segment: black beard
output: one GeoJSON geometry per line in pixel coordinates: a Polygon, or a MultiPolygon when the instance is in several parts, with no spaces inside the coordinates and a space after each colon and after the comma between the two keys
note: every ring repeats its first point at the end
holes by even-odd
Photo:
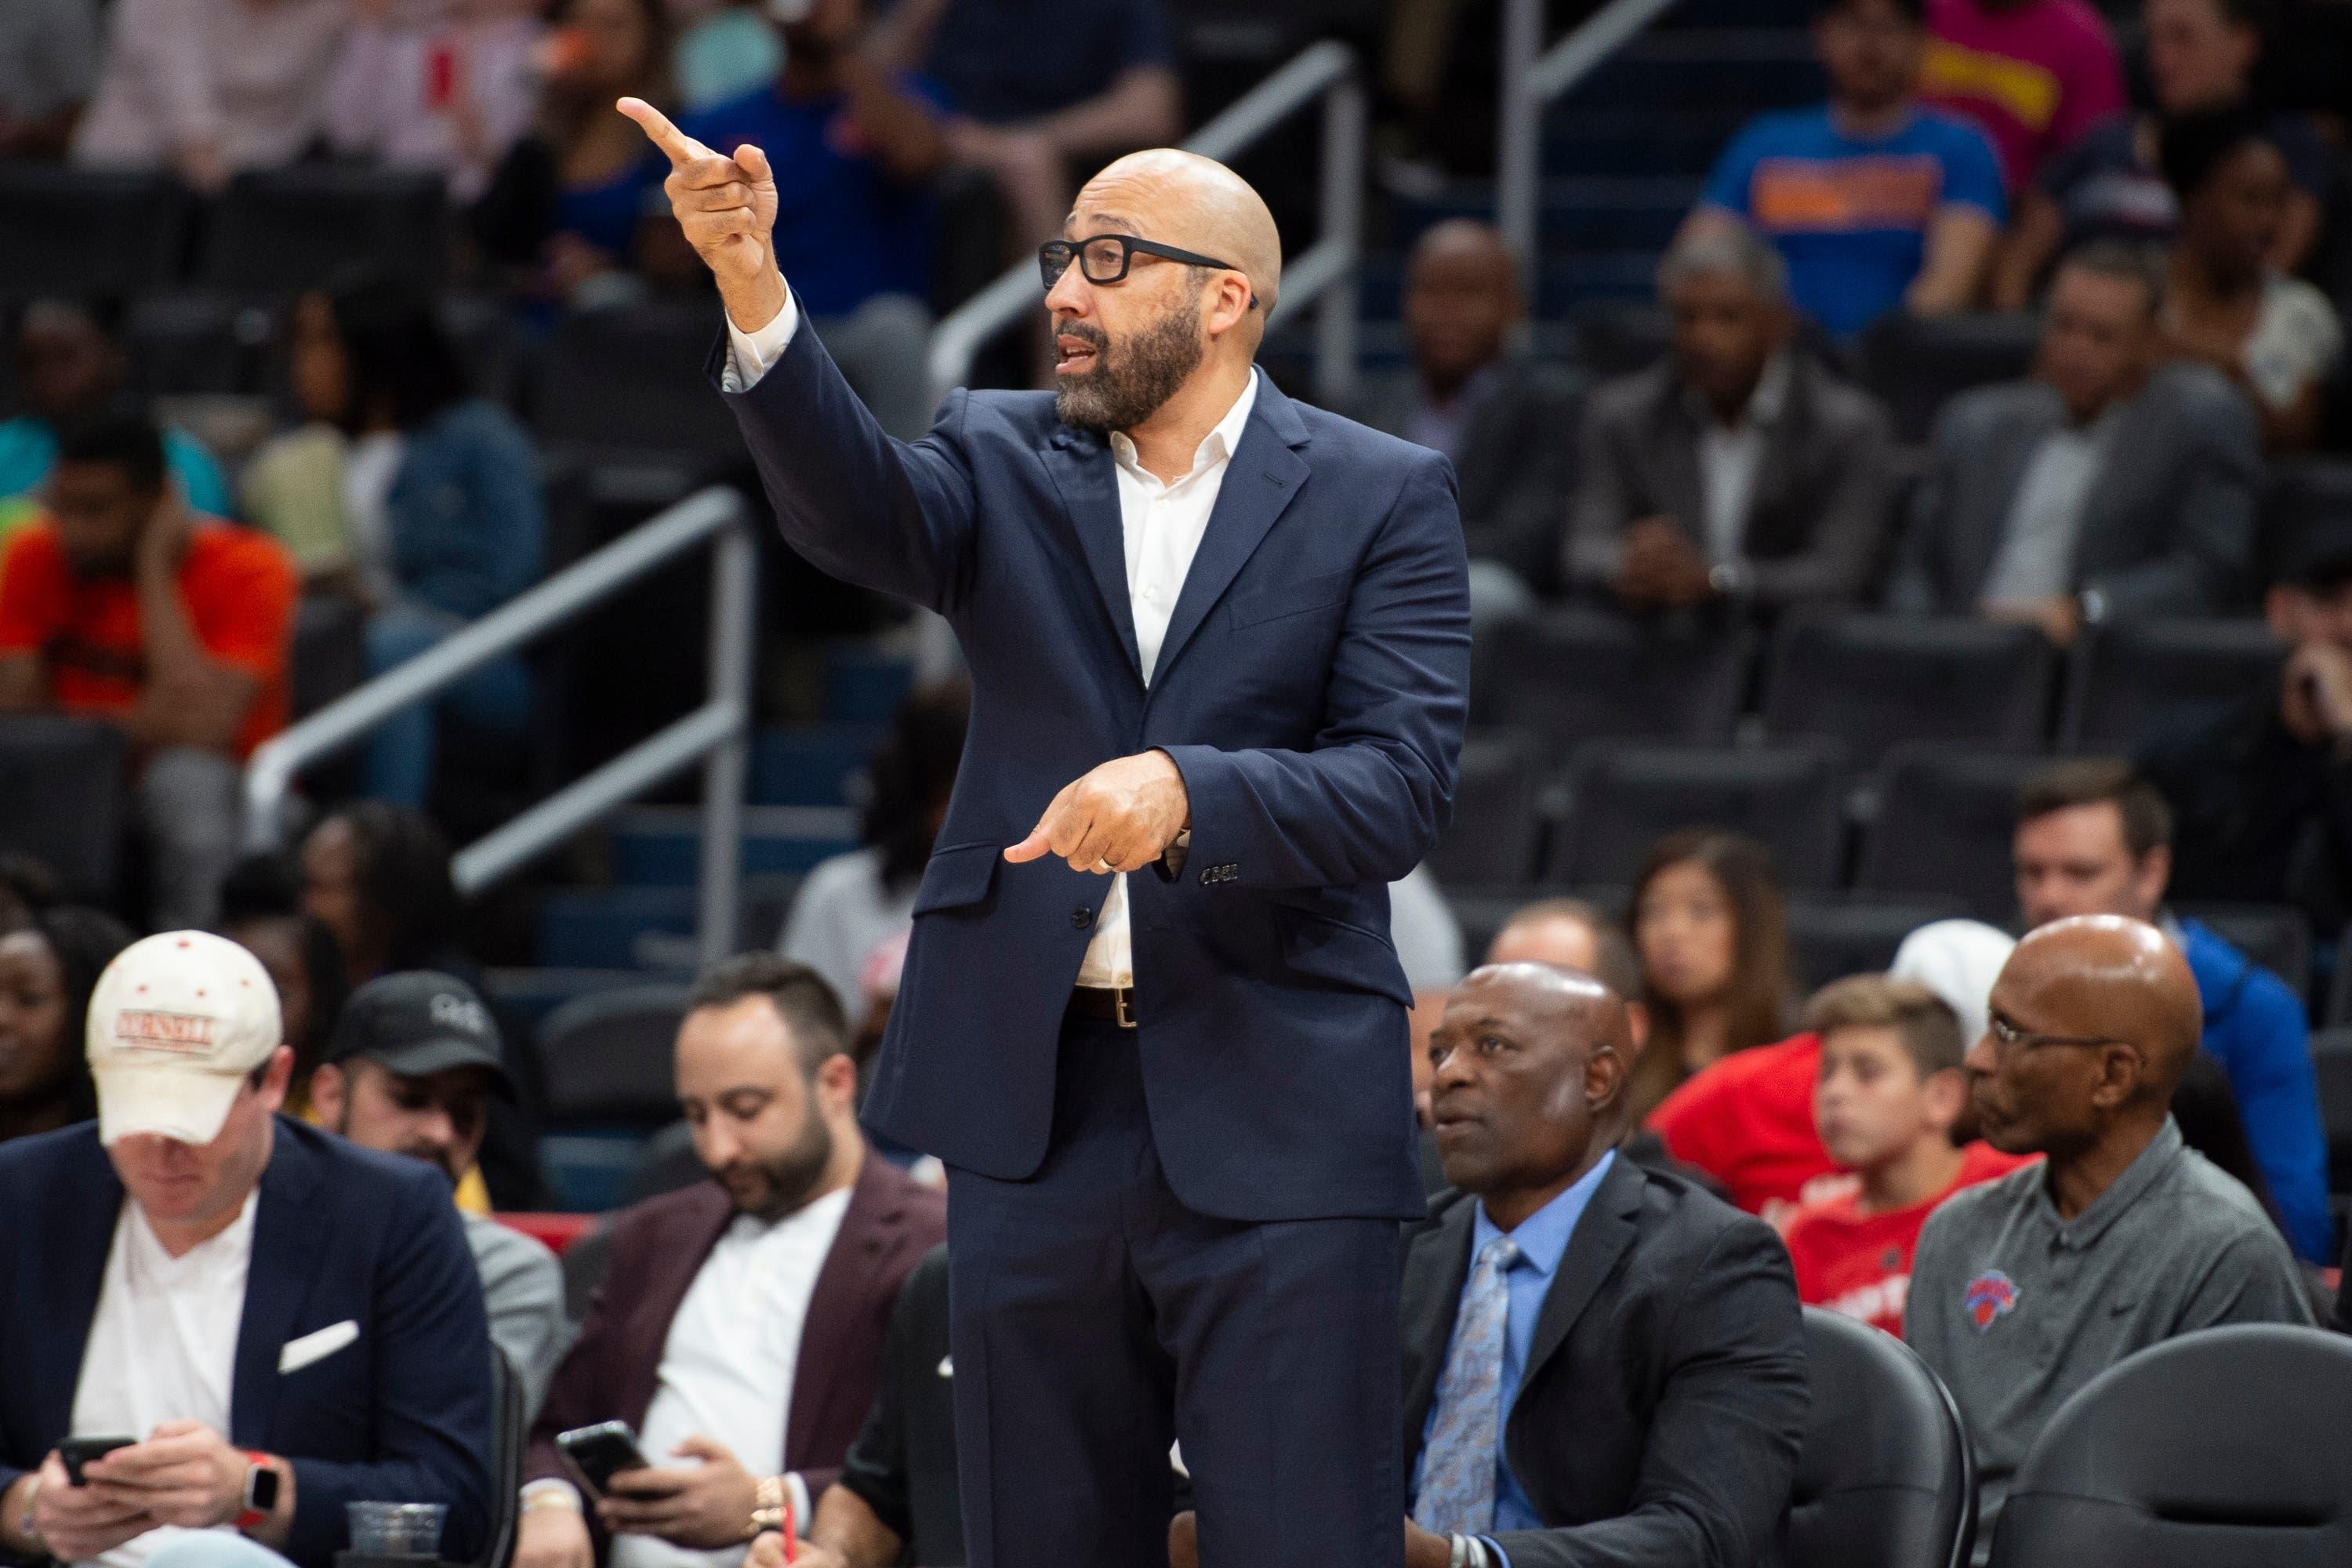
{"type": "Polygon", "coordinates": [[[1150,327],[1128,338],[1115,352],[1103,331],[1088,322],[1072,321],[1056,327],[1058,334],[1084,339],[1097,355],[1095,367],[1077,375],[1061,377],[1055,401],[1058,418],[1071,426],[1098,433],[1130,429],[1150,416],[1174,395],[1202,361],[1205,350],[1200,335],[1200,311],[1197,305],[1173,308],[1150,327]]]}
{"type": "Polygon", "coordinates": [[[772,1223],[800,1209],[823,1177],[835,1152],[832,1131],[814,1104],[809,1104],[803,1126],[793,1144],[775,1159],[763,1162],[748,1161],[717,1173],[739,1209],[765,1223],[772,1223]]]}

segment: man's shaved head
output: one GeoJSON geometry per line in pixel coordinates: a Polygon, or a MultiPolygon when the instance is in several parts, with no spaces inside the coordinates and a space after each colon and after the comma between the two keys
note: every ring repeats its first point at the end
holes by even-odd
{"type": "Polygon", "coordinates": [[[1276,306],[1282,264],[1279,233],[1272,214],[1255,190],[1223,163],[1181,149],[1159,148],[1127,154],[1102,169],[1081,189],[1074,205],[1070,237],[1098,231],[1082,221],[1087,216],[1125,219],[1125,231],[1227,261],[1245,275],[1258,301],[1259,331],[1276,306]]]}

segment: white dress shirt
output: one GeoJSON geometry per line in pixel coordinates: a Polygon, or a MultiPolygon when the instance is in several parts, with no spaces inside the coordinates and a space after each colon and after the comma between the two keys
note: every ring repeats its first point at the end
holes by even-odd
{"type": "MultiPolygon", "coordinates": [[[[1126,572],[1140,670],[1148,687],[1177,601],[1257,396],[1259,374],[1255,369],[1234,405],[1197,447],[1191,469],[1166,484],[1139,463],[1134,444],[1121,432],[1110,435],[1120,508],[1126,572]]],[[[1128,987],[1135,983],[1126,876],[1116,874],[1076,980],[1087,987],[1128,987]]],[[[730,356],[722,382],[730,392],[747,390],[782,356],[799,323],[799,311],[788,294],[786,304],[774,321],[756,333],[745,334],[730,321],[730,356]]]]}
{"type": "Polygon", "coordinates": [[[2062,596],[2073,591],[2074,562],[2084,507],[2104,467],[2105,437],[2116,423],[2113,408],[2087,426],[2063,425],[2047,434],[2028,464],[2007,519],[2003,539],[1986,576],[1979,600],[1985,605],[2062,596]]]}
{"type": "MultiPolygon", "coordinates": [[[[141,1206],[127,1197],[121,1207],[80,1369],[72,1412],[72,1436],[146,1438],[164,1421],[193,1420],[228,1436],[235,1362],[253,1240],[257,1194],[250,1194],[230,1226],[174,1259],[156,1237],[141,1206]]],[[[137,1568],[155,1551],[188,1531],[160,1526],[97,1558],[107,1568],[137,1568]]]]}
{"type": "Polygon", "coordinates": [[[1702,398],[1692,398],[1700,430],[1697,451],[1704,510],[1701,542],[1710,565],[1738,565],[1740,562],[1753,501],[1755,481],[1763,458],[1768,431],[1785,406],[1790,371],[1786,352],[1772,355],[1738,420],[1727,426],[1702,398]]]}
{"type": "MultiPolygon", "coordinates": [[[[677,1445],[693,1435],[724,1445],[752,1477],[775,1476],[783,1468],[783,1443],[803,1331],[814,1286],[842,1224],[852,1191],[843,1187],[771,1224],[739,1214],[706,1258],[674,1317],[664,1348],[657,1385],[639,1434],[639,1449],[656,1468],[691,1463],[672,1457],[677,1445]]],[[[735,1568],[746,1555],[741,1545],[707,1552],[681,1549],[650,1535],[616,1536],[611,1552],[611,1568],[735,1568]]],[[[809,1498],[795,1476],[793,1492],[798,1517],[808,1518],[809,1498]]]]}

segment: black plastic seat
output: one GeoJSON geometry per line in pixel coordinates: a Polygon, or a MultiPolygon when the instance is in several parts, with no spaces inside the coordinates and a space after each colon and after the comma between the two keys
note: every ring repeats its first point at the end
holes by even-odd
{"type": "Polygon", "coordinates": [[[627,1126],[649,1131],[676,1121],[677,1109],[673,1064],[676,1034],[686,1012],[686,986],[657,984],[583,995],[560,1006],[541,1021],[536,1043],[549,1089],[549,1121],[555,1126],[627,1126]]]}
{"type": "Polygon", "coordinates": [[[1811,989],[1848,975],[1885,971],[1905,938],[1923,925],[1969,912],[1958,900],[1924,898],[1897,900],[1802,897],[1790,899],[1787,908],[1788,936],[1801,980],[1811,989]]]}
{"type": "Polygon", "coordinates": [[[1472,697],[1480,722],[1514,726],[1539,736],[1549,758],[1558,760],[1591,740],[1622,739],[1702,745],[1729,745],[1756,647],[1753,635],[1744,631],[1677,633],[1646,627],[1621,616],[1593,610],[1560,609],[1498,625],[1472,697]]]}
{"type": "Polygon", "coordinates": [[[1975,918],[2005,925],[2015,912],[2012,847],[2018,795],[2026,780],[2050,760],[2034,755],[1929,745],[1908,745],[1889,752],[1876,776],[1876,813],[1864,831],[1855,887],[1869,893],[1919,895],[1958,900],[1975,918]]]}
{"type": "Polygon", "coordinates": [[[110,724],[46,714],[0,716],[0,850],[25,855],[45,865],[58,879],[62,892],[75,901],[106,905],[114,900],[128,807],[127,744],[122,731],[110,724]]]}
{"type": "Polygon", "coordinates": [[[719,331],[704,301],[656,301],[568,314],[558,325],[535,367],[532,398],[534,429],[544,444],[584,452],[604,464],[650,453],[725,462],[748,462],[740,434],[723,400],[713,393],[704,368],[719,331]]]}
{"type": "Polygon", "coordinates": [[[0,295],[17,300],[56,295],[84,299],[128,297],[168,285],[178,278],[186,248],[192,206],[178,183],[163,174],[98,170],[25,162],[0,163],[0,295]]]}
{"type": "Polygon", "coordinates": [[[1958,1412],[1940,1378],[1898,1339],[1857,1321],[1811,1305],[1802,1310],[1811,1400],[1808,1430],[1800,1456],[1783,1544],[1785,1568],[1966,1568],[1976,1534],[1977,1516],[1974,1464],[1958,1412]]]}
{"type": "Polygon", "coordinates": [[[1665,311],[1658,305],[1643,302],[1614,303],[1580,314],[1575,325],[1579,363],[1598,378],[1620,376],[1643,370],[1664,356],[1671,347],[1672,326],[1665,311]]]}
{"type": "Polygon", "coordinates": [[[1734,750],[1598,742],[1580,751],[1569,772],[1566,808],[1553,826],[1545,880],[1559,884],[1631,884],[1655,840],[1677,829],[1702,826],[1754,837],[1771,850],[1784,886],[1793,889],[1825,889],[1836,883],[1842,842],[1843,768],[1834,747],[1809,746],[1734,750]]]}
{"type": "Polygon", "coordinates": [[[1505,885],[1531,879],[1535,870],[1539,825],[1536,808],[1536,767],[1533,746],[1527,738],[1508,731],[1470,735],[1462,747],[1451,822],[1427,859],[1439,880],[1505,885]]]}
{"type": "Polygon", "coordinates": [[[215,204],[199,277],[209,287],[245,296],[280,298],[324,284],[339,271],[360,264],[428,285],[439,283],[448,270],[451,222],[445,186],[438,174],[316,165],[295,166],[239,175],[215,204]]]}
{"type": "Polygon", "coordinates": [[[2255,963],[2279,976],[2300,1001],[2307,998],[2311,989],[2313,936],[2308,917],[2300,910],[2287,905],[2183,902],[2174,907],[2179,915],[2199,921],[2255,963]]]}
{"type": "Polygon", "coordinates": [[[2311,1038],[2311,1048],[2317,1081],[2317,1097],[2328,1149],[2329,1187],[2330,1193],[2352,1193],[2352,1026],[2337,1026],[2315,1032],[2311,1038]]]}
{"type": "Polygon", "coordinates": [[[1941,408],[1954,395],[1977,386],[2016,379],[2028,374],[2039,347],[2040,318],[2032,312],[1988,312],[1925,317],[1893,310],[1864,333],[1860,345],[1860,380],[1890,409],[1900,438],[1915,444],[1926,440],[1941,408]]]}
{"type": "Polygon", "coordinates": [[[2069,655],[2066,696],[2060,729],[2060,744],[2076,749],[2131,752],[2148,741],[2185,731],[2275,686],[2284,651],[2264,621],[2210,619],[2114,623],[2087,630],[2069,655]]]}
{"type": "Polygon", "coordinates": [[[2243,1323],[2193,1332],[2150,1347],[2109,1368],[2065,1402],[2040,1433],[2017,1472],[1993,1538],[1992,1568],[2343,1568],[2352,1557],[2352,1339],[2309,1328],[2243,1323]]]}
{"type": "Polygon", "coordinates": [[[1972,619],[1870,615],[1832,615],[1792,618],[1777,629],[1770,652],[1763,710],[1766,732],[1777,742],[1820,735],[1838,741],[1857,770],[1873,768],[1891,746],[1910,741],[1961,742],[2015,750],[2036,750],[2042,743],[2057,655],[2034,627],[1972,619]]]}
{"type": "Polygon", "coordinates": [[[496,1343],[490,1347],[490,1384],[494,1426],[489,1460],[492,1485],[490,1523],[482,1552],[473,1561],[472,1568],[508,1568],[520,1522],[521,1486],[531,1417],[524,1381],[496,1343]]]}

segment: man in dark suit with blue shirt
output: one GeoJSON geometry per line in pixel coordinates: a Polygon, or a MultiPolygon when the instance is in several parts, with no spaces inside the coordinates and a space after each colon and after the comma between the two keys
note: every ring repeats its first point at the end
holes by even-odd
{"type": "Polygon", "coordinates": [[[491,1353],[479,1282],[443,1175],[415,1161],[362,1150],[278,1115],[292,1065],[269,975],[244,949],[202,931],[148,937],[113,960],[92,994],[87,1030],[100,1121],[0,1147],[0,1559],[89,1562],[134,1568],[170,1547],[184,1564],[290,1561],[323,1568],[346,1541],[346,1503],[363,1500],[446,1505],[441,1556],[462,1563],[481,1552],[490,1523],[491,1353]],[[58,1450],[67,1437],[131,1439],[131,1445],[83,1464],[78,1485],[58,1450]]]}
{"type": "Polygon", "coordinates": [[[1058,358],[1056,394],[956,393],[922,441],[890,441],[852,397],[772,260],[772,173],[756,146],[719,158],[635,100],[623,102],[674,162],[667,189],[687,235],[718,276],[730,331],[713,357],[789,542],[825,571],[937,610],[956,628],[973,677],[970,737],[952,799],[917,896],[909,955],[865,1111],[873,1126],[950,1166],[951,1337],[967,1545],[973,1568],[1141,1568],[1164,1563],[1174,1437],[1198,1489],[1202,1557],[1214,1567],[1396,1568],[1398,1221],[1422,1215],[1404,1024],[1412,996],[1389,938],[1386,886],[1419,863],[1448,815],[1465,713],[1468,650],[1465,563],[1450,468],[1441,457],[1286,399],[1252,363],[1281,283],[1278,236],[1258,195],[1221,164],[1169,150],[1121,158],[1086,184],[1060,237],[1040,248],[1058,358]]]}

